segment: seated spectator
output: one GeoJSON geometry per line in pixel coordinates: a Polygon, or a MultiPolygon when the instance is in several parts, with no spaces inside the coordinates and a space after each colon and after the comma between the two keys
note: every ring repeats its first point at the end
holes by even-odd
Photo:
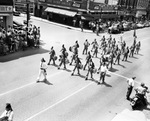
{"type": "Polygon", "coordinates": [[[10,103],[6,103],[5,111],[4,111],[0,117],[0,121],[13,121],[13,115],[14,117],[13,110],[10,103]]]}

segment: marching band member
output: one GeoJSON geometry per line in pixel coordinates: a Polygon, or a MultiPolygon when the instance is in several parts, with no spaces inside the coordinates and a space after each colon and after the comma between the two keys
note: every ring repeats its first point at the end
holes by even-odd
{"type": "Polygon", "coordinates": [[[47,80],[46,77],[47,73],[46,72],[47,67],[46,62],[44,58],[41,59],[40,68],[39,75],[37,79],[37,81],[38,83],[40,79],[42,74],[43,74],[44,78],[44,81],[47,80]]]}
{"type": "Polygon", "coordinates": [[[84,43],[84,48],[82,54],[85,54],[83,53],[87,54],[88,48],[90,44],[87,39],[86,39],[84,43]]]}
{"type": "Polygon", "coordinates": [[[74,75],[75,70],[77,69],[78,73],[78,75],[80,75],[80,71],[79,70],[81,62],[78,56],[78,53],[75,57],[75,64],[76,62],[74,69],[73,68],[73,73],[70,75],[74,75]]]}
{"type": "Polygon", "coordinates": [[[93,73],[95,66],[92,60],[93,59],[90,59],[88,65],[88,72],[86,76],[85,80],[88,80],[88,76],[90,72],[91,75],[91,79],[93,79],[93,73]]]}
{"type": "Polygon", "coordinates": [[[49,51],[50,57],[48,64],[49,66],[52,59],[53,61],[53,65],[55,65],[55,49],[54,51],[53,47],[52,45],[50,52],[49,51]]]}
{"type": "Polygon", "coordinates": [[[101,83],[101,79],[103,84],[104,83],[106,74],[107,70],[108,72],[107,67],[105,63],[102,63],[102,65],[100,69],[100,79],[98,83],[99,85],[101,83]]]}
{"type": "Polygon", "coordinates": [[[60,61],[61,61],[58,67],[59,70],[61,66],[63,63],[64,65],[64,69],[66,69],[66,61],[68,54],[66,51],[66,49],[63,43],[61,51],[62,53],[60,56],[60,61]]]}
{"type": "Polygon", "coordinates": [[[86,64],[85,64],[83,69],[84,71],[91,58],[91,55],[89,50],[87,57],[86,58],[86,64]]]}

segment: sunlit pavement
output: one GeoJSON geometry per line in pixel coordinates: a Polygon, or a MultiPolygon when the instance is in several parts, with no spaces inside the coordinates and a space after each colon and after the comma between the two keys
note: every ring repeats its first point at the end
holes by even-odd
{"type": "MultiPolygon", "coordinates": [[[[0,92],[0,113],[2,113],[7,102],[11,102],[15,114],[14,121],[22,121],[26,120],[37,121],[101,121],[110,121],[115,115],[121,111],[126,108],[131,109],[129,101],[126,100],[125,97],[127,89],[127,84],[126,79],[118,75],[121,75],[127,78],[129,78],[133,76],[137,76],[136,82],[144,82],[150,87],[149,79],[150,77],[149,73],[150,69],[149,61],[150,59],[150,47],[149,49],[150,42],[150,38],[149,34],[150,32],[150,28],[146,28],[137,30],[137,34],[138,38],[137,41],[141,41],[142,46],[139,55],[135,55],[134,58],[129,58],[129,62],[120,62],[121,65],[114,65],[112,72],[116,74],[111,73],[107,75],[106,80],[106,84],[102,85],[98,85],[95,81],[90,80],[86,81],[84,78],[87,72],[81,70],[81,76],[71,76],[72,66],[67,65],[68,70],[59,70],[54,66],[50,65],[47,70],[48,76],[47,74],[48,80],[47,82],[36,83],[36,79],[38,75],[40,59],[43,57],[48,61],[49,57],[48,51],[53,45],[57,55],[59,55],[63,43],[68,50],[70,45],[73,45],[77,39],[80,45],[79,51],[79,55],[82,59],[82,63],[85,64],[85,55],[82,55],[83,45],[86,38],[91,42],[96,38],[98,42],[104,34],[107,38],[109,35],[105,33],[98,36],[90,31],[86,29],[83,33],[77,28],[72,28],[61,25],[57,25],[53,23],[46,20],[38,19],[32,17],[32,23],[35,25],[40,26],[41,30],[41,36],[42,44],[40,49],[31,49],[0,57],[0,69],[1,67],[0,75],[1,79],[0,92]]],[[[129,31],[124,33],[123,38],[129,47],[133,42],[133,31],[129,31]]],[[[150,105],[148,108],[143,110],[147,117],[150,118],[150,105]]],[[[14,19],[20,22],[26,19],[24,17],[15,17],[14,19]]],[[[99,60],[96,58],[93,59],[97,68],[99,65],[99,60]]],[[[99,79],[99,75],[94,73],[94,79],[97,80],[99,79]]],[[[120,35],[113,35],[119,42],[120,35]]],[[[150,102],[150,95],[148,95],[148,99],[150,102]]],[[[69,53],[69,58],[70,60],[71,53],[69,53]]],[[[55,63],[59,64],[59,60],[55,63]]]]}

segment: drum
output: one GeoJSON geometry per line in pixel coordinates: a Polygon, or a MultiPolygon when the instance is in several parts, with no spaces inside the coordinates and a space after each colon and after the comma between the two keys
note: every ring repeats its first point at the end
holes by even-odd
{"type": "Polygon", "coordinates": [[[79,69],[83,69],[83,66],[80,62],[79,67],[79,69]]]}
{"type": "Polygon", "coordinates": [[[68,52],[65,52],[65,56],[68,57],[69,53],[68,55],[68,52]]]}
{"type": "Polygon", "coordinates": [[[96,72],[97,74],[97,69],[95,67],[93,70],[94,75],[96,72]]]}
{"type": "Polygon", "coordinates": [[[54,56],[54,60],[56,61],[57,60],[57,56],[54,56]]]}
{"type": "Polygon", "coordinates": [[[65,63],[67,64],[71,63],[68,61],[70,60],[66,58],[65,63]]]}
{"type": "Polygon", "coordinates": [[[72,51],[72,47],[70,45],[69,50],[71,53],[72,51]]]}

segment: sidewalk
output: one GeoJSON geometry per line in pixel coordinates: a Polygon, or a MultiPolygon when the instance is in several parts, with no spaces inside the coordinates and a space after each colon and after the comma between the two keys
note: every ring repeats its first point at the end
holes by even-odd
{"type": "MultiPolygon", "coordinates": [[[[80,31],[82,30],[79,28],[66,25],[54,22],[44,19],[38,17],[32,16],[31,17],[31,21],[32,19],[36,20],[48,23],[59,26],[66,28],[75,30],[80,31]]],[[[92,32],[94,31],[85,29],[82,31],[87,32],[94,33],[92,32]]],[[[22,14],[19,16],[26,18],[26,14],[22,14]]]]}

